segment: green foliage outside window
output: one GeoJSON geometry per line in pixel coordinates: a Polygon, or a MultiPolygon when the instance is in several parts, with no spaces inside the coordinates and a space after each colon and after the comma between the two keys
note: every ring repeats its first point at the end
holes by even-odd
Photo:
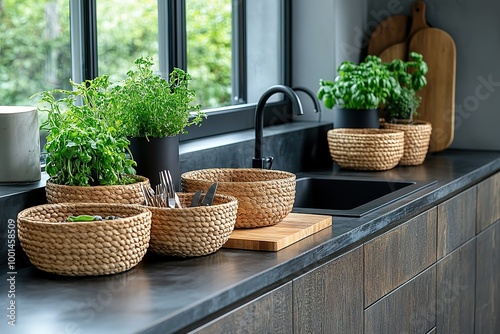
{"type": "MultiPolygon", "coordinates": [[[[68,79],[73,79],[71,72],[71,56],[69,6],[69,0],[0,0],[0,105],[31,105],[30,96],[37,92],[55,89],[71,89],[68,79]]],[[[191,87],[197,92],[198,102],[204,108],[226,105],[230,104],[231,88],[231,0],[187,0],[188,70],[192,77],[191,87]]],[[[157,64],[158,42],[157,1],[115,0],[98,0],[97,18],[98,22],[99,64],[99,75],[109,74],[112,81],[124,78],[127,70],[133,66],[133,61],[141,55],[150,54],[157,64]]]]}

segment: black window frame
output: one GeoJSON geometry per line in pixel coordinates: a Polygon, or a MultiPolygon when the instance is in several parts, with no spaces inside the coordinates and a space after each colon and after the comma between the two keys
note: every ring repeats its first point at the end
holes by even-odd
{"type": "MultiPolygon", "coordinates": [[[[159,62],[166,65],[165,73],[169,73],[176,67],[186,70],[187,65],[186,34],[186,7],[185,0],[157,0],[161,11],[165,9],[167,32],[159,31],[159,39],[165,37],[165,41],[159,41],[159,48],[165,47],[166,59],[159,62]]],[[[250,129],[254,127],[256,103],[244,103],[231,106],[211,109],[201,127],[193,126],[187,129],[188,133],[180,136],[180,142],[220,134],[250,129]]],[[[97,25],[96,0],[80,1],[79,6],[81,25],[81,49],[82,69],[82,80],[90,80],[95,78],[98,74],[97,35],[97,25]]],[[[246,69],[245,10],[247,0],[233,0],[233,10],[236,14],[233,18],[232,26],[237,29],[233,43],[237,48],[232,47],[233,59],[238,59],[233,76],[232,81],[233,89],[240,100],[246,100],[246,69]]],[[[283,39],[283,84],[290,86],[292,81],[291,72],[292,61],[291,56],[291,0],[282,0],[283,39]]],[[[289,100],[285,99],[279,102],[269,103],[274,112],[271,118],[269,111],[265,115],[265,125],[276,125],[293,121],[289,100]]]]}

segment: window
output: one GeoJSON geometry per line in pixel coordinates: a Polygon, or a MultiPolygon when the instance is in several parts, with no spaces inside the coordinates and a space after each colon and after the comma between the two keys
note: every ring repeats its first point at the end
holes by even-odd
{"type": "MultiPolygon", "coordinates": [[[[288,20],[289,2],[283,0],[41,0],[1,0],[0,11],[0,105],[31,105],[30,96],[39,91],[57,88],[69,89],[69,79],[80,82],[100,74],[109,74],[113,80],[121,79],[133,65],[133,60],[144,54],[152,55],[159,72],[165,77],[175,67],[182,67],[190,73],[201,104],[209,116],[202,126],[188,129],[189,134],[180,138],[184,140],[225,132],[249,128],[253,126],[255,103],[266,88],[274,84],[290,82],[284,74],[288,65],[288,20]]],[[[273,99],[279,104],[285,105],[278,99],[273,99]]]]}

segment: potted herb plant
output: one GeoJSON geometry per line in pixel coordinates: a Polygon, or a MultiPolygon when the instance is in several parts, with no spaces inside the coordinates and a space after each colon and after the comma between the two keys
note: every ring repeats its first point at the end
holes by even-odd
{"type": "Polygon", "coordinates": [[[58,89],[39,93],[38,110],[48,113],[46,119],[40,126],[48,132],[45,150],[47,154],[45,170],[50,177],[46,185],[47,199],[49,203],[63,202],[97,202],[133,204],[140,204],[143,200],[141,185],[150,183],[143,177],[135,176],[134,162],[127,153],[129,142],[126,137],[120,135],[107,121],[105,115],[115,102],[108,76],[102,76],[79,84],[71,81],[74,90],[66,90],[58,89]]]}
{"type": "Polygon", "coordinates": [[[149,178],[153,182],[159,183],[158,171],[169,169],[177,188],[179,184],[179,134],[185,133],[188,126],[201,123],[205,114],[200,109],[200,105],[193,104],[196,95],[194,90],[189,87],[190,75],[177,67],[170,73],[168,81],[152,71],[152,58],[142,56],[135,61],[136,69],[128,71],[126,79],[119,83],[115,90],[117,107],[110,117],[114,125],[121,133],[129,138],[131,143],[130,149],[137,164],[137,172],[149,178]]]}
{"type": "Polygon", "coordinates": [[[396,59],[386,65],[388,69],[401,87],[401,92],[398,96],[393,95],[388,98],[383,108],[385,115],[385,122],[381,123],[383,128],[405,131],[405,146],[403,156],[398,164],[402,165],[418,165],[424,162],[428,150],[432,128],[431,123],[413,118],[418,115],[417,110],[421,101],[421,97],[416,93],[421,89],[426,86],[427,82],[425,76],[428,71],[427,65],[423,59],[422,55],[415,52],[410,52],[410,60],[406,61],[396,59]]]}
{"type": "Polygon", "coordinates": [[[385,64],[384,65],[379,57],[372,55],[368,55],[365,60],[357,65],[349,61],[343,61],[337,70],[338,74],[334,81],[320,80],[320,87],[317,94],[319,99],[323,101],[326,107],[331,109],[336,105],[340,107],[334,110],[334,128],[379,128],[379,120],[378,107],[386,102],[387,99],[392,96],[397,97],[400,93],[400,86],[385,64]]]}

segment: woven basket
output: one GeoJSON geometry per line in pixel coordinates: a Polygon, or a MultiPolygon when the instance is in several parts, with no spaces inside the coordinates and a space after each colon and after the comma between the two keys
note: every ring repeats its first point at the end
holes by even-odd
{"type": "Polygon", "coordinates": [[[269,226],[279,223],[291,212],[295,198],[296,177],[294,173],[253,168],[215,168],[188,172],[181,174],[181,187],[186,192],[195,192],[200,189],[206,192],[210,185],[215,182],[219,184],[216,192],[233,196],[238,199],[238,210],[235,228],[251,228],[269,226]]]}
{"type": "Polygon", "coordinates": [[[62,185],[54,183],[49,179],[46,183],[45,191],[48,203],[107,203],[130,204],[143,204],[144,198],[141,188],[143,184],[149,188],[149,180],[142,176],[133,175],[132,177],[137,180],[135,183],[124,185],[94,186],[74,186],[62,185]]]}
{"type": "Polygon", "coordinates": [[[341,167],[346,169],[363,170],[387,170],[396,166],[403,155],[404,145],[404,134],[402,131],[383,129],[334,129],[328,131],[327,135],[330,153],[333,160],[341,167]]]}
{"type": "Polygon", "coordinates": [[[235,226],[238,202],[235,197],[216,194],[213,205],[190,207],[190,202],[194,194],[192,193],[178,193],[182,208],[171,208],[147,207],[152,213],[152,222],[150,246],[150,250],[158,254],[163,255],[185,257],[201,256],[213,253],[220,249],[229,238],[235,226]]]}
{"type": "Polygon", "coordinates": [[[389,123],[385,122],[381,123],[383,128],[387,129],[403,131],[404,133],[404,153],[398,165],[419,165],[423,163],[426,157],[428,151],[430,139],[432,131],[432,126],[430,122],[422,121],[416,121],[411,124],[389,123]]]}
{"type": "Polygon", "coordinates": [[[18,233],[21,246],[34,266],[44,271],[69,276],[101,275],[118,273],[128,270],[138,264],[146,253],[150,239],[151,219],[151,212],[145,208],[140,206],[113,204],[73,203],[62,203],[60,204],[46,204],[25,209],[18,214],[18,233]],[[108,216],[113,215],[125,218],[105,221],[81,222],[64,222],[68,216],[82,214],[108,216]]]}

